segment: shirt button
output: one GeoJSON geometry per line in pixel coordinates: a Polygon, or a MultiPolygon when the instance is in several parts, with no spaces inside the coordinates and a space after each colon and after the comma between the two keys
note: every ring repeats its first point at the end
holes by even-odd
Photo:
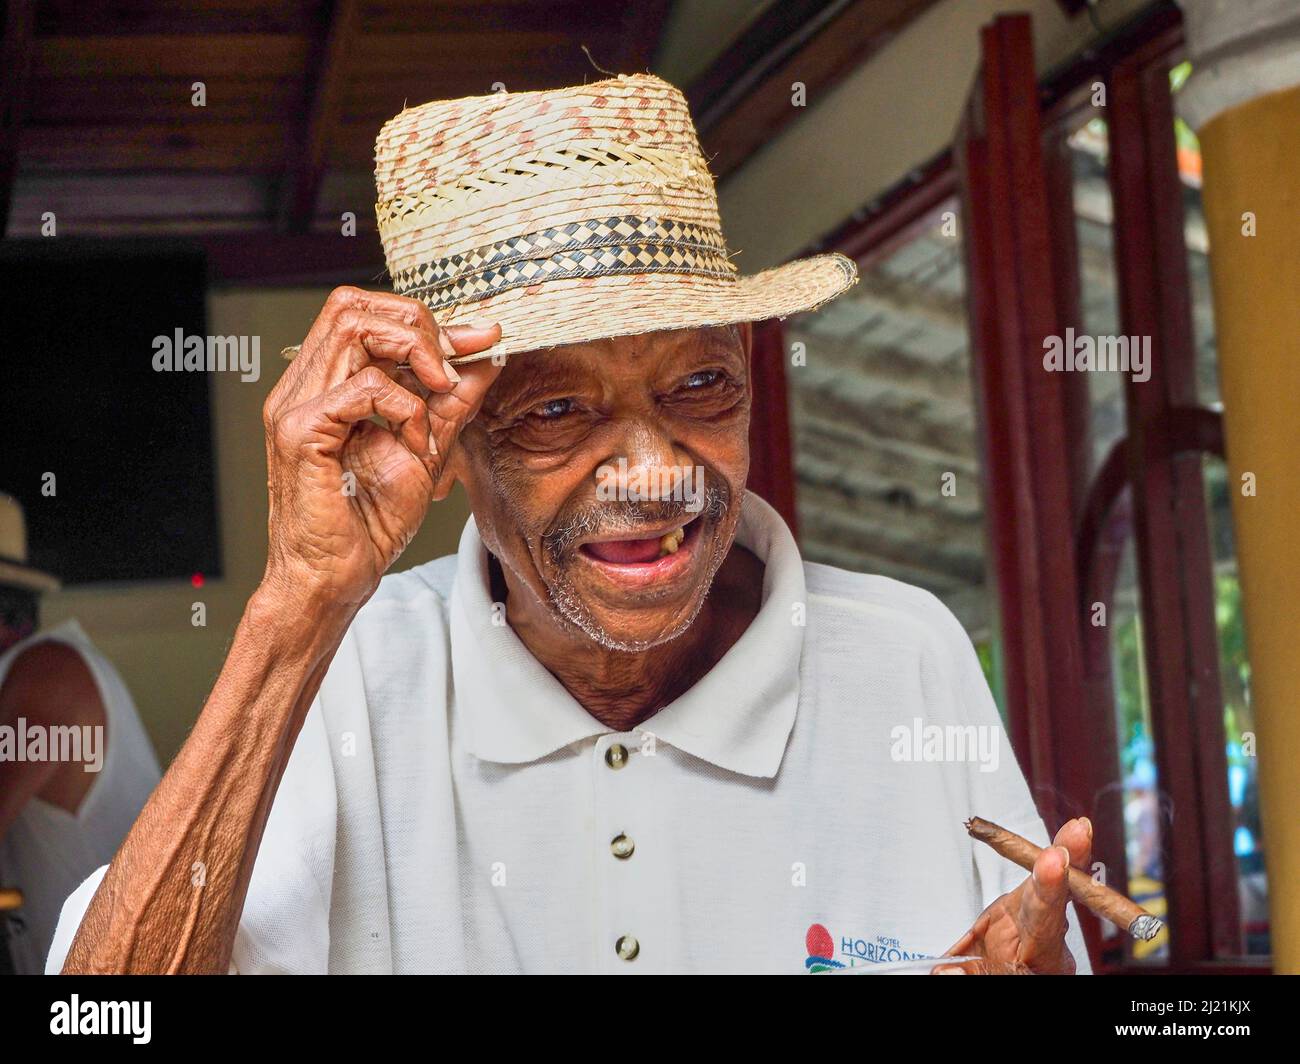
{"type": "Polygon", "coordinates": [[[628,935],[624,935],[618,939],[615,945],[617,955],[622,959],[626,961],[630,961],[636,958],[639,953],[639,943],[635,937],[628,935]]]}
{"type": "Polygon", "coordinates": [[[605,754],[605,759],[607,764],[611,769],[618,770],[624,768],[628,762],[628,750],[624,745],[616,743],[608,747],[605,754]]]}
{"type": "Polygon", "coordinates": [[[624,834],[620,834],[612,840],[610,845],[611,851],[614,857],[621,860],[625,860],[631,857],[635,849],[635,844],[629,837],[624,834]]]}

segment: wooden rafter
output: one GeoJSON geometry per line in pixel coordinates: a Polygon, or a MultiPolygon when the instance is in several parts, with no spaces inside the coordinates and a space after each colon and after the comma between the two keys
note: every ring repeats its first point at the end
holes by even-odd
{"type": "Polygon", "coordinates": [[[4,34],[0,49],[0,237],[5,233],[11,205],[13,184],[17,166],[18,142],[26,110],[28,81],[31,61],[31,46],[34,24],[34,5],[31,0],[7,0],[4,7],[4,34]]]}
{"type": "Polygon", "coordinates": [[[323,19],[324,31],[309,61],[309,102],[299,150],[290,156],[283,181],[278,218],[280,229],[296,233],[306,233],[311,226],[322,180],[325,172],[330,139],[337,127],[346,77],[347,57],[355,42],[360,22],[360,0],[332,0],[323,19]]]}
{"type": "Polygon", "coordinates": [[[627,3],[623,21],[617,72],[622,73],[643,72],[651,68],[662,39],[663,30],[671,5],[671,0],[631,0],[627,3]]]}
{"type": "Polygon", "coordinates": [[[794,82],[804,84],[808,103],[812,104],[937,0],[786,0],[770,6],[687,90],[704,147],[711,160],[711,170],[720,180],[730,174],[800,112],[790,101],[794,82]]]}

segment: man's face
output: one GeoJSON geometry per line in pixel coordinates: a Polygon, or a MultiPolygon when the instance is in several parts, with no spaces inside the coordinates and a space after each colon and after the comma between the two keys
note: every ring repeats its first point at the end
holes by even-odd
{"type": "Polygon", "coordinates": [[[576,629],[611,649],[638,651],[681,635],[697,615],[733,540],[748,470],[749,374],[750,326],[667,331],[584,343],[511,358],[461,440],[460,469],[484,544],[519,581],[534,593],[560,626],[576,629]]]}

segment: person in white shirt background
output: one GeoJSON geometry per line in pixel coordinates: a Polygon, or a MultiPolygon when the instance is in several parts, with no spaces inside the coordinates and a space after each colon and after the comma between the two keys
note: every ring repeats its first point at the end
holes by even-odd
{"type": "Polygon", "coordinates": [[[531,187],[531,168],[501,162],[529,214],[478,179],[430,214],[442,226],[426,250],[413,250],[421,216],[380,232],[400,294],[335,289],[265,406],[270,495],[269,560],[198,723],[115,857],[68,898],[47,963],[48,972],[804,972],[958,954],[977,958],[937,970],[1066,973],[1088,968],[1065,882],[1066,864],[1088,868],[1092,827],[1082,818],[1064,824],[1028,875],[965,836],[963,818],[980,814],[1042,844],[1047,839],[965,632],[935,597],[900,583],[803,562],[788,528],[763,500],[748,492],[752,320],[814,307],[852,284],[852,264],[828,255],[740,281],[726,276],[720,242],[700,219],[717,218],[713,192],[679,93],[656,78],[637,76],[572,89],[445,102],[405,111],[379,135],[379,192],[396,175],[487,165],[491,129],[527,126],[526,148],[549,136],[563,149],[609,116],[627,145],[574,175],[531,187]],[[457,554],[381,580],[428,511],[459,480],[473,509],[457,554]],[[961,755],[932,756],[919,731],[981,737],[961,755]],[[543,279],[525,286],[504,266],[530,254],[543,279]],[[460,233],[455,210],[478,216],[460,233]]]}
{"type": "Polygon", "coordinates": [[[59,587],[57,579],[27,564],[25,528],[21,506],[8,495],[0,494],[0,886],[21,892],[13,908],[0,914],[0,947],[14,974],[41,974],[64,900],[85,878],[114,855],[161,775],[129,691],[117,671],[74,619],[38,632],[40,594],[59,587]]]}

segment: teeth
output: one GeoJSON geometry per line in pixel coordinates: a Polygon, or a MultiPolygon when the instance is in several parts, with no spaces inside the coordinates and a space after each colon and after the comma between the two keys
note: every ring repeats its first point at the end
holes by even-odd
{"type": "Polygon", "coordinates": [[[668,554],[675,553],[679,548],[684,538],[684,528],[678,528],[664,535],[660,541],[660,548],[659,557],[663,557],[668,554]]]}

